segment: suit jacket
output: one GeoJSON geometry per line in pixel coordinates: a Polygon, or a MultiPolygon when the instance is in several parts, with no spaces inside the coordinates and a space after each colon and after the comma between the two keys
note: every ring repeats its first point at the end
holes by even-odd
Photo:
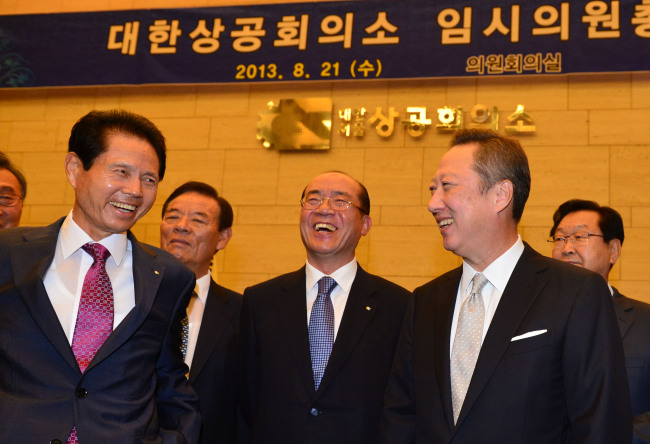
{"type": "Polygon", "coordinates": [[[624,350],[634,418],[634,444],[650,443],[650,305],[637,300],[628,298],[622,295],[614,288],[613,299],[624,350]]]}
{"type": "Polygon", "coordinates": [[[504,291],[482,345],[464,403],[455,426],[453,420],[450,378],[450,338],[453,313],[462,271],[460,267],[415,290],[414,301],[406,319],[385,401],[385,414],[382,423],[382,442],[455,443],[586,443],[595,444],[630,443],[632,438],[631,412],[622,346],[608,288],[600,276],[587,270],[542,256],[526,245],[504,291]],[[514,339],[529,333],[528,337],[514,339]]]}
{"type": "Polygon", "coordinates": [[[244,418],[251,429],[251,443],[288,443],[359,444],[376,442],[383,395],[401,324],[410,296],[408,291],[384,279],[369,274],[359,267],[352,286],[331,354],[318,391],[315,392],[308,337],[305,267],[299,270],[246,289],[243,298],[241,329],[243,392],[242,407],[244,418]]]}
{"type": "Polygon", "coordinates": [[[213,279],[210,286],[192,362],[189,378],[190,383],[200,398],[200,411],[203,422],[200,443],[205,444],[227,444],[236,442],[237,406],[237,374],[238,330],[241,307],[241,295],[217,284],[213,279]]]}
{"type": "Polygon", "coordinates": [[[181,330],[180,322],[195,283],[193,274],[164,251],[139,243],[132,234],[127,233],[132,245],[135,306],[102,345],[84,373],[80,371],[70,345],[46,292],[43,277],[53,259],[62,219],[47,227],[6,229],[0,233],[0,442],[11,442],[16,439],[26,443],[65,442],[74,425],[80,443],[176,443],[197,442],[200,425],[196,396],[185,379],[186,368],[180,352],[181,330]]]}

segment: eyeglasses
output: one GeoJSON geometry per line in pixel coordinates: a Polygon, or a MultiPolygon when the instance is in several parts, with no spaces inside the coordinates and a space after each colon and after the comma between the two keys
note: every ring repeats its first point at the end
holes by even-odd
{"type": "Polygon", "coordinates": [[[327,199],[331,208],[336,211],[345,211],[351,206],[355,207],[365,214],[368,212],[356,204],[339,197],[335,198],[329,197],[314,197],[302,198],[300,202],[301,206],[306,210],[314,210],[319,208],[323,203],[325,199],[327,199]]]}
{"type": "Polygon", "coordinates": [[[0,195],[0,206],[8,207],[12,207],[17,205],[21,199],[22,199],[20,195],[14,193],[6,192],[1,192],[0,195]]]}
{"type": "Polygon", "coordinates": [[[561,248],[565,246],[570,239],[571,243],[575,245],[585,245],[589,243],[590,237],[600,237],[604,238],[604,236],[599,234],[595,234],[586,232],[578,232],[573,234],[565,236],[559,235],[555,235],[546,241],[554,244],[553,248],[561,248]]]}

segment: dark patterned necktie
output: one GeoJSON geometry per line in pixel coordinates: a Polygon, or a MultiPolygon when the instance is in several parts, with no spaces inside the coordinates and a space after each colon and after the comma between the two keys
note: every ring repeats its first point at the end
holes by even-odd
{"type": "Polygon", "coordinates": [[[181,322],[182,330],[182,338],[181,349],[184,361],[186,361],[189,342],[189,333],[190,325],[189,317],[195,304],[200,301],[197,301],[198,297],[196,290],[192,293],[190,301],[186,310],[186,315],[182,318],[181,322]]]}
{"type": "MultiPolygon", "coordinates": [[[[110,253],[105,247],[98,243],[88,243],[80,247],[93,257],[93,262],[86,275],[83,283],[78,311],[72,343],[72,349],[81,371],[83,373],[101,346],[111,333],[113,328],[114,309],[113,292],[110,280],[105,267],[110,253]]],[[[74,426],[66,443],[71,444],[79,443],[74,426]]]]}
{"type": "Polygon", "coordinates": [[[317,297],[312,307],[309,324],[309,341],[315,388],[317,390],[319,386],[332,350],[334,341],[334,311],[332,302],[330,296],[332,291],[337,285],[336,281],[331,277],[325,276],[319,280],[317,297]]]}

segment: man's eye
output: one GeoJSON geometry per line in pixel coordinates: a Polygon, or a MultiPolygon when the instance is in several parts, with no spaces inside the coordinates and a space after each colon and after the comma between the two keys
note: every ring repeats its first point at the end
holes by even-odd
{"type": "Polygon", "coordinates": [[[343,207],[347,205],[348,203],[346,200],[342,199],[335,199],[333,202],[334,206],[339,207],[343,207]]]}
{"type": "Polygon", "coordinates": [[[320,203],[321,199],[319,198],[311,197],[313,198],[309,198],[305,201],[309,204],[313,205],[317,205],[320,203]]]}

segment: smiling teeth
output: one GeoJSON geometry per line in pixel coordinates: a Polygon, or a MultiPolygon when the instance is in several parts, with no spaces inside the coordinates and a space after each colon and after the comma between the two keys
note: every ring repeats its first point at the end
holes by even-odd
{"type": "Polygon", "coordinates": [[[454,219],[453,218],[449,218],[447,219],[441,220],[438,224],[440,228],[443,228],[453,223],[454,221],[454,219]]]}
{"type": "Polygon", "coordinates": [[[134,205],[132,205],[124,203],[114,202],[110,202],[111,204],[112,205],[118,208],[123,209],[129,211],[135,211],[137,207],[134,205]]]}
{"type": "Polygon", "coordinates": [[[336,227],[330,224],[324,223],[318,223],[314,225],[314,229],[317,231],[325,230],[328,231],[336,231],[337,229],[336,227]]]}

